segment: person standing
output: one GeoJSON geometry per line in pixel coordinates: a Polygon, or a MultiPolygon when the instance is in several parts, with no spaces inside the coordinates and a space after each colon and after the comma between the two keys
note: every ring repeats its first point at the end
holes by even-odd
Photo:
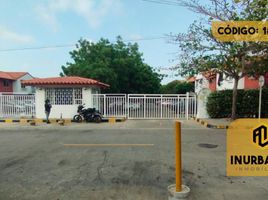
{"type": "Polygon", "coordinates": [[[48,125],[50,123],[49,118],[49,117],[51,110],[52,105],[50,103],[49,99],[46,99],[45,102],[45,107],[46,121],[48,125]]]}

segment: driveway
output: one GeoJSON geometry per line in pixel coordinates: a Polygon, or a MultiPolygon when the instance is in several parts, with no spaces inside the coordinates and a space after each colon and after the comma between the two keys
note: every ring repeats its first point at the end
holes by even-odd
{"type": "MultiPolygon", "coordinates": [[[[167,199],[167,186],[175,182],[174,173],[174,120],[129,120],[125,122],[113,124],[106,123],[98,124],[74,124],[62,127],[54,125],[42,125],[34,127],[27,126],[0,124],[0,200],[18,199],[23,200],[46,199],[65,200],[88,200],[162,200],[167,199]]],[[[225,147],[226,135],[225,130],[207,129],[192,121],[182,121],[183,125],[182,143],[183,153],[183,182],[190,187],[192,191],[189,199],[197,200],[225,200],[264,200],[268,194],[268,182],[267,177],[226,177],[225,166],[225,147]]]]}

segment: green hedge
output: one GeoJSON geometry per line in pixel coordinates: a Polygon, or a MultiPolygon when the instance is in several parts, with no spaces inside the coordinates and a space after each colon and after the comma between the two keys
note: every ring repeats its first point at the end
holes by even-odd
{"type": "MultiPolygon", "coordinates": [[[[209,95],[207,105],[207,111],[211,118],[227,118],[231,116],[232,100],[232,90],[225,90],[223,91],[219,91],[213,92],[209,95]]],[[[257,117],[258,115],[259,90],[238,90],[237,99],[237,117],[243,118],[246,117],[257,117]]],[[[263,90],[262,97],[262,114],[261,112],[262,117],[268,117],[268,88],[264,88],[263,90]]]]}

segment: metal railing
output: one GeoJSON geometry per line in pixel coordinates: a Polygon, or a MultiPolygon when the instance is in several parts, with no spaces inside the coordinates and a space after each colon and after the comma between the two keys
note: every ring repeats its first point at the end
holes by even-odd
{"type": "MultiPolygon", "coordinates": [[[[104,117],[125,117],[129,119],[187,119],[190,117],[195,117],[197,112],[196,95],[191,95],[187,94],[131,94],[92,94],[92,105],[102,113],[104,117]]],[[[36,113],[35,112],[35,95],[23,94],[0,94],[0,118],[17,117],[35,117],[36,113]]]]}
{"type": "Polygon", "coordinates": [[[126,117],[127,115],[127,107],[126,94],[94,94],[92,95],[93,99],[93,107],[100,111],[103,115],[105,117],[113,117],[111,116],[118,117],[126,117]]]}
{"type": "Polygon", "coordinates": [[[24,117],[28,118],[36,116],[35,115],[35,95],[31,94],[14,94],[0,93],[0,118],[17,117],[24,117]]]}
{"type": "Polygon", "coordinates": [[[191,95],[187,94],[130,94],[129,95],[123,94],[93,94],[93,106],[99,110],[105,117],[126,117],[130,119],[170,119],[187,118],[196,116],[197,108],[195,95],[191,95]]]}

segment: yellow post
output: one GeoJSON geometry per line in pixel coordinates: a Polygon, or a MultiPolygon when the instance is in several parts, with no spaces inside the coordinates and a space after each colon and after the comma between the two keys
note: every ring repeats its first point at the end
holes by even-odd
{"type": "Polygon", "coordinates": [[[176,178],[176,192],[181,192],[182,188],[182,175],[181,155],[181,122],[177,121],[176,120],[175,124],[176,146],[176,178]]]}
{"type": "Polygon", "coordinates": [[[114,117],[110,117],[108,120],[108,122],[113,124],[116,123],[116,118],[114,117]]]}

